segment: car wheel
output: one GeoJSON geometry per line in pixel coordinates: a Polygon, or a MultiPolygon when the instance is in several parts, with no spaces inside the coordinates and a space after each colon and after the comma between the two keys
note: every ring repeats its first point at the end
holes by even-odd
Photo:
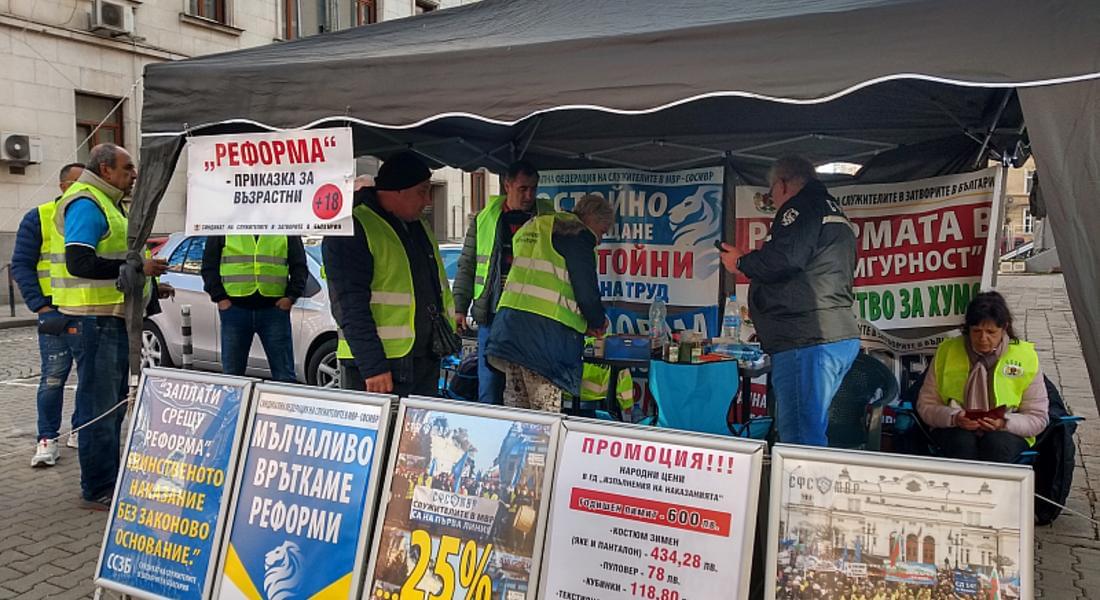
{"type": "Polygon", "coordinates": [[[141,368],[154,367],[174,367],[163,336],[157,325],[147,319],[143,325],[142,337],[141,360],[141,368]]]}
{"type": "Polygon", "coordinates": [[[340,388],[340,375],[339,362],[336,356],[337,344],[337,339],[330,339],[323,342],[313,351],[308,360],[306,376],[308,384],[326,388],[340,388]]]}

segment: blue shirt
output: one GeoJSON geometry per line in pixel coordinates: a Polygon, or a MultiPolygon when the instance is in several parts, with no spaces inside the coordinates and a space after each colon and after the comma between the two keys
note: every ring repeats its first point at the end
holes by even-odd
{"type": "Polygon", "coordinates": [[[75,199],[66,209],[65,216],[65,245],[81,245],[96,248],[99,242],[107,235],[109,230],[106,217],[96,201],[88,198],[75,199]]]}

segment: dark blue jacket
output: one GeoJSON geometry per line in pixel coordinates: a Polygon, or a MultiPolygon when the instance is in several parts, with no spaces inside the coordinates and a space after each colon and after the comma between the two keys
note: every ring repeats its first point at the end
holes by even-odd
{"type": "MultiPolygon", "coordinates": [[[[483,352],[487,355],[519,365],[548,379],[558,387],[578,396],[582,377],[584,338],[582,334],[554,320],[524,311],[504,307],[493,318],[490,335],[483,352]]],[[[565,259],[576,301],[590,329],[598,329],[605,324],[606,314],[602,305],[598,284],[594,251],[597,241],[591,231],[582,226],[579,230],[563,232],[556,226],[552,239],[553,248],[565,259]]]]}
{"type": "Polygon", "coordinates": [[[43,307],[52,306],[52,297],[44,294],[39,284],[37,272],[37,265],[40,255],[42,241],[40,217],[37,206],[26,213],[19,226],[15,241],[15,245],[11,261],[11,270],[12,276],[19,288],[25,303],[32,312],[36,312],[43,307]]]}

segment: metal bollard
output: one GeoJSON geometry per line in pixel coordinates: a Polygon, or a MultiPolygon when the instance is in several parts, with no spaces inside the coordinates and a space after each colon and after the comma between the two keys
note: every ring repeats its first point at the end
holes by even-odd
{"type": "Polygon", "coordinates": [[[193,351],[192,336],[191,305],[185,304],[181,306],[182,352],[181,363],[182,369],[193,369],[193,351]]]}

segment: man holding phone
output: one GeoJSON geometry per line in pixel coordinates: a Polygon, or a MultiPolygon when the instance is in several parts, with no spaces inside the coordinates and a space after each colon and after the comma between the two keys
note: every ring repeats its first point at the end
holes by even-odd
{"type": "Polygon", "coordinates": [[[742,273],[751,281],[748,307],[763,349],[772,355],[772,381],[777,401],[777,421],[781,442],[809,445],[827,446],[828,406],[859,351],[859,333],[852,308],[854,271],[856,262],[856,239],[850,222],[819,180],[812,164],[802,157],[789,156],[778,159],[769,172],[770,194],[777,211],[768,238],[760,249],[746,253],[728,244],[720,245],[722,265],[731,273],[742,273]]]}

